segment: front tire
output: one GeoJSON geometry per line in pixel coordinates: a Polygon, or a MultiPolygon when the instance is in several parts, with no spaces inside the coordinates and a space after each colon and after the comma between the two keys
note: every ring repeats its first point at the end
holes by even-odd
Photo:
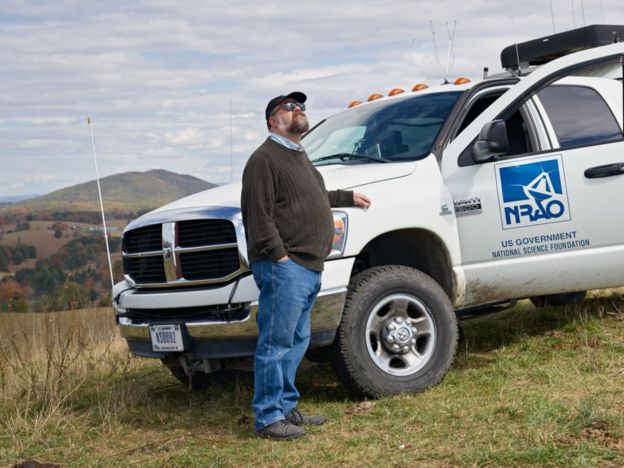
{"type": "Polygon", "coordinates": [[[452,364],[457,347],[458,333],[457,321],[451,303],[443,290],[432,278],[421,272],[405,266],[384,266],[369,269],[355,276],[350,285],[341,322],[334,345],[333,362],[337,374],[341,380],[361,394],[373,397],[420,392],[440,382],[452,364]]]}

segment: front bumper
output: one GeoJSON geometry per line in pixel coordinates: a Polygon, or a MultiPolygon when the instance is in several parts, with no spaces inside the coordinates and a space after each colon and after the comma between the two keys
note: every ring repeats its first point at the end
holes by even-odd
{"type": "MultiPolygon", "coordinates": [[[[211,320],[167,319],[167,323],[179,323],[184,325],[191,343],[191,351],[193,359],[241,357],[254,354],[258,330],[256,322],[258,290],[251,276],[245,276],[235,282],[219,288],[201,288],[170,290],[145,290],[132,288],[123,282],[115,286],[116,295],[114,303],[121,335],[128,342],[130,349],[134,354],[145,357],[164,358],[166,353],[152,351],[149,328],[150,321],[130,318],[124,312],[130,309],[141,310],[147,312],[165,309],[183,311],[189,308],[202,308],[236,306],[239,311],[233,320],[211,320]]],[[[333,340],[341,318],[347,291],[347,287],[354,259],[348,258],[326,262],[322,280],[323,287],[311,312],[311,348],[330,344],[333,340]]]]}

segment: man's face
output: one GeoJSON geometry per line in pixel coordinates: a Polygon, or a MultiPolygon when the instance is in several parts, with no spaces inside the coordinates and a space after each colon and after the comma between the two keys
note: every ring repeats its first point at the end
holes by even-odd
{"type": "Polygon", "coordinates": [[[273,114],[273,118],[275,118],[276,125],[280,130],[284,130],[290,133],[302,135],[309,130],[309,123],[305,114],[301,109],[301,107],[297,106],[291,111],[284,108],[284,104],[289,103],[293,103],[297,104],[295,100],[290,99],[280,104],[273,114]]]}

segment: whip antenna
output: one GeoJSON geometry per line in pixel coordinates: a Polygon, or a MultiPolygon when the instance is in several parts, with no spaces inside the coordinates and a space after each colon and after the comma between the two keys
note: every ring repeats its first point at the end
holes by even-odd
{"type": "Polygon", "coordinates": [[[440,71],[443,75],[444,80],[444,84],[447,84],[448,82],[446,78],[446,75],[440,61],[438,53],[435,31],[433,27],[433,23],[430,19],[430,24],[432,36],[434,50],[436,62],[440,70],[440,71]]]}
{"type": "Polygon", "coordinates": [[[233,136],[232,115],[232,101],[231,99],[229,103],[230,105],[230,182],[233,182],[233,136]]]}
{"type": "Polygon", "coordinates": [[[454,20],[452,30],[450,29],[448,21],[445,23],[447,31],[448,39],[449,43],[448,45],[447,62],[445,78],[445,81],[447,81],[448,76],[453,65],[454,61],[453,49],[454,43],[455,32],[457,20],[454,20]]]}
{"type": "Polygon", "coordinates": [[[514,18],[515,17],[511,16],[511,20],[512,34],[514,38],[516,56],[517,62],[518,72],[518,76],[522,76],[522,73],[520,60],[518,47],[518,43],[516,39],[515,33],[514,22],[514,18]]]}
{"type": "Polygon", "coordinates": [[[112,266],[111,257],[108,239],[108,232],[107,230],[103,202],[100,184],[100,180],[98,167],[95,149],[94,140],[90,117],[87,117],[87,121],[89,129],[91,144],[92,152],[94,163],[96,175],[96,180],[98,191],[99,200],[102,220],[106,250],[110,276],[111,284],[111,296],[113,289],[114,283],[112,266]]]}

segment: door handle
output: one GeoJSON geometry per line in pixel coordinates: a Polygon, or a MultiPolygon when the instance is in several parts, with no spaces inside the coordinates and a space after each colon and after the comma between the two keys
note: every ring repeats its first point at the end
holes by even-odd
{"type": "Polygon", "coordinates": [[[613,176],[620,175],[624,174],[624,162],[616,163],[589,168],[585,170],[584,174],[586,178],[600,178],[613,176]]]}

